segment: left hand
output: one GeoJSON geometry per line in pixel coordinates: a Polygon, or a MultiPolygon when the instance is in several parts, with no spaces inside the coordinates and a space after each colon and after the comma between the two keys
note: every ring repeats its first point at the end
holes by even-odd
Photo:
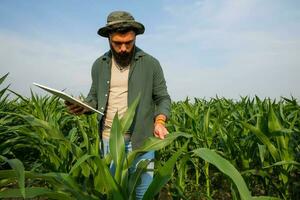
{"type": "Polygon", "coordinates": [[[164,139],[168,133],[168,131],[164,125],[160,123],[155,123],[154,126],[154,136],[160,138],[160,139],[164,139]]]}

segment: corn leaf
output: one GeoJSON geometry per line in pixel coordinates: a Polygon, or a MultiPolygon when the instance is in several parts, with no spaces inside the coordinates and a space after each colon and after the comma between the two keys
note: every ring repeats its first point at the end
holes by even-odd
{"type": "Polygon", "coordinates": [[[263,167],[264,169],[269,168],[276,166],[289,165],[291,165],[300,166],[300,163],[295,161],[281,161],[277,162],[271,165],[263,167]]]}
{"type": "Polygon", "coordinates": [[[12,168],[15,172],[17,179],[18,177],[18,182],[20,189],[19,189],[21,194],[23,198],[26,198],[25,187],[25,172],[23,164],[20,160],[16,159],[8,159],[5,157],[0,155],[0,158],[8,163],[12,168]]]}
{"type": "Polygon", "coordinates": [[[134,199],[135,197],[135,190],[137,186],[140,182],[141,175],[145,172],[148,165],[151,161],[152,160],[143,160],[141,161],[140,161],[135,172],[132,174],[131,175],[128,183],[128,190],[129,198],[127,199],[134,199]]]}
{"type": "Polygon", "coordinates": [[[97,179],[97,185],[103,186],[104,185],[108,194],[112,199],[117,200],[123,200],[127,199],[123,196],[122,190],[115,180],[111,174],[109,169],[105,163],[105,161],[97,157],[95,157],[95,161],[98,167],[98,171],[96,174],[95,179],[97,179]]]}
{"type": "Polygon", "coordinates": [[[252,197],[253,200],[280,200],[280,198],[274,197],[262,196],[258,196],[260,197],[252,197]]]}
{"type": "Polygon", "coordinates": [[[209,149],[205,148],[200,148],[193,151],[194,155],[201,157],[201,158],[217,167],[217,168],[232,179],[238,189],[240,195],[242,200],[247,200],[251,199],[251,194],[244,180],[241,175],[237,170],[230,162],[219,155],[215,152],[209,149]]]}
{"type": "Polygon", "coordinates": [[[85,154],[81,157],[80,157],[71,169],[69,173],[69,174],[73,174],[71,173],[80,166],[83,164],[81,163],[83,163],[90,158],[94,156],[91,155],[85,154]]]}
{"type": "Polygon", "coordinates": [[[2,84],[9,74],[8,72],[7,74],[6,74],[2,77],[0,79],[0,86],[2,84]]]}
{"type": "Polygon", "coordinates": [[[274,132],[281,131],[283,128],[278,118],[275,113],[271,102],[269,102],[269,106],[268,121],[268,127],[270,132],[274,132]]]}
{"type": "Polygon", "coordinates": [[[120,120],[121,128],[122,126],[121,133],[124,134],[129,130],[129,129],[131,125],[134,118],[135,112],[138,104],[140,100],[140,93],[138,96],[132,103],[129,107],[124,115],[120,120]]]}
{"type": "Polygon", "coordinates": [[[266,145],[271,155],[275,161],[279,160],[279,154],[276,148],[271,142],[267,136],[259,129],[248,123],[244,122],[242,122],[243,126],[251,130],[259,139],[264,145],[266,145]]]}
{"type": "Polygon", "coordinates": [[[186,151],[186,149],[188,142],[186,142],[180,149],[173,154],[171,158],[167,160],[167,161],[164,165],[159,167],[157,173],[154,177],[153,180],[150,185],[143,197],[143,200],[152,200],[156,194],[158,194],[161,189],[170,179],[173,173],[173,170],[177,160],[182,154],[185,149],[186,151]]]}
{"type": "MultiPolygon", "coordinates": [[[[50,190],[46,188],[39,187],[35,187],[33,188],[25,188],[26,196],[26,198],[46,197],[53,199],[62,200],[71,200],[75,198],[69,195],[65,193],[57,192],[50,190]]],[[[0,192],[0,198],[18,198],[23,197],[19,189],[7,189],[0,192]]]]}
{"type": "Polygon", "coordinates": [[[122,128],[118,117],[118,113],[116,113],[115,117],[114,117],[110,135],[109,142],[109,146],[111,157],[112,155],[113,162],[116,168],[115,174],[115,178],[117,182],[117,183],[121,183],[121,178],[122,170],[124,162],[123,162],[125,158],[125,146],[124,137],[121,131],[122,128]]]}
{"type": "Polygon", "coordinates": [[[127,157],[129,167],[133,161],[136,157],[138,155],[141,153],[151,151],[156,151],[161,149],[169,145],[170,144],[179,137],[191,138],[192,136],[192,135],[185,133],[179,132],[175,132],[167,135],[165,139],[162,140],[158,138],[154,137],[152,137],[148,138],[140,148],[129,153],[127,157]]]}

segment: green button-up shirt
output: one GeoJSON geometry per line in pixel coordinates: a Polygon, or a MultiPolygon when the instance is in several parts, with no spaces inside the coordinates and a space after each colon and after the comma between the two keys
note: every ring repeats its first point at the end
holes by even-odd
{"type": "MultiPolygon", "coordinates": [[[[140,93],[141,95],[140,101],[137,108],[135,117],[130,131],[132,134],[131,138],[133,149],[138,148],[145,140],[147,138],[153,135],[154,123],[155,116],[159,114],[164,114],[168,119],[170,112],[171,100],[167,90],[166,82],[163,73],[162,69],[158,60],[136,47],[133,61],[130,67],[128,81],[128,107],[133,102],[140,93]]],[[[92,84],[88,95],[85,101],[100,111],[105,112],[108,100],[110,86],[111,70],[111,61],[112,55],[110,51],[109,51],[97,59],[92,66],[92,84]]],[[[99,116],[100,126],[100,130],[102,130],[102,124],[103,116],[99,116]]]]}

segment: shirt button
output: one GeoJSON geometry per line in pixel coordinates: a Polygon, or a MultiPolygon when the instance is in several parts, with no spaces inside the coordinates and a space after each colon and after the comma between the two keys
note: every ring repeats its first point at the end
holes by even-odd
{"type": "Polygon", "coordinates": [[[106,97],[109,95],[105,94],[105,98],[106,97]]]}
{"type": "Polygon", "coordinates": [[[109,84],[109,81],[107,81],[107,84],[109,84]]]}
{"type": "Polygon", "coordinates": [[[101,110],[105,109],[103,108],[105,107],[101,107],[101,110]]]}

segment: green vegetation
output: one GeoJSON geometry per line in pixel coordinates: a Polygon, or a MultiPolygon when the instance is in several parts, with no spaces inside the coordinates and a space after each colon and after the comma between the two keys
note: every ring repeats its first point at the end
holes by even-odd
{"type": "MultiPolygon", "coordinates": [[[[220,155],[232,164],[240,173],[243,177],[252,195],[260,195],[275,196],[284,199],[299,199],[300,179],[299,173],[300,151],[300,109],[299,105],[295,99],[282,98],[279,102],[272,101],[268,99],[261,100],[257,97],[253,99],[246,97],[237,102],[223,98],[210,99],[209,101],[199,99],[195,99],[192,104],[189,100],[173,103],[172,112],[172,117],[168,125],[169,132],[181,131],[189,134],[193,136],[189,143],[187,152],[193,151],[197,155],[201,154],[204,161],[200,160],[198,156],[193,156],[187,157],[176,164],[174,173],[177,174],[171,181],[171,192],[183,198],[190,199],[193,195],[196,200],[200,196],[204,199],[224,199],[227,195],[229,199],[239,199],[237,191],[241,192],[241,188],[237,188],[227,179],[228,175],[231,179],[235,172],[232,168],[229,174],[223,169],[216,165],[217,161],[203,152],[194,149],[205,148],[211,149],[220,155]]],[[[178,140],[159,154],[161,158],[167,158],[175,151],[182,146],[185,140],[178,140]]],[[[238,187],[244,184],[238,183],[238,187]]]]}
{"type": "Polygon", "coordinates": [[[48,199],[135,199],[134,191],[139,179],[140,174],[145,170],[149,161],[141,162],[134,174],[129,174],[129,167],[136,156],[146,151],[157,150],[155,177],[146,194],[144,199],[164,199],[168,198],[180,199],[299,199],[300,183],[299,161],[300,157],[300,108],[296,100],[284,98],[278,102],[267,99],[262,100],[258,98],[253,99],[246,97],[238,101],[221,98],[216,98],[209,101],[201,99],[195,99],[193,103],[188,99],[181,102],[174,102],[172,106],[172,115],[167,125],[170,133],[166,139],[149,138],[142,147],[128,154],[124,150],[123,134],[131,125],[138,99],[132,104],[123,118],[116,116],[113,122],[112,135],[110,139],[110,154],[102,158],[99,151],[99,137],[97,123],[97,115],[77,116],[71,115],[67,112],[63,103],[57,98],[48,96],[42,97],[32,93],[30,98],[22,97],[2,85],[7,75],[0,78],[0,198],[35,198],[42,197],[48,199]],[[109,163],[113,160],[116,165],[116,173],[112,176],[109,170],[109,163]]]}

